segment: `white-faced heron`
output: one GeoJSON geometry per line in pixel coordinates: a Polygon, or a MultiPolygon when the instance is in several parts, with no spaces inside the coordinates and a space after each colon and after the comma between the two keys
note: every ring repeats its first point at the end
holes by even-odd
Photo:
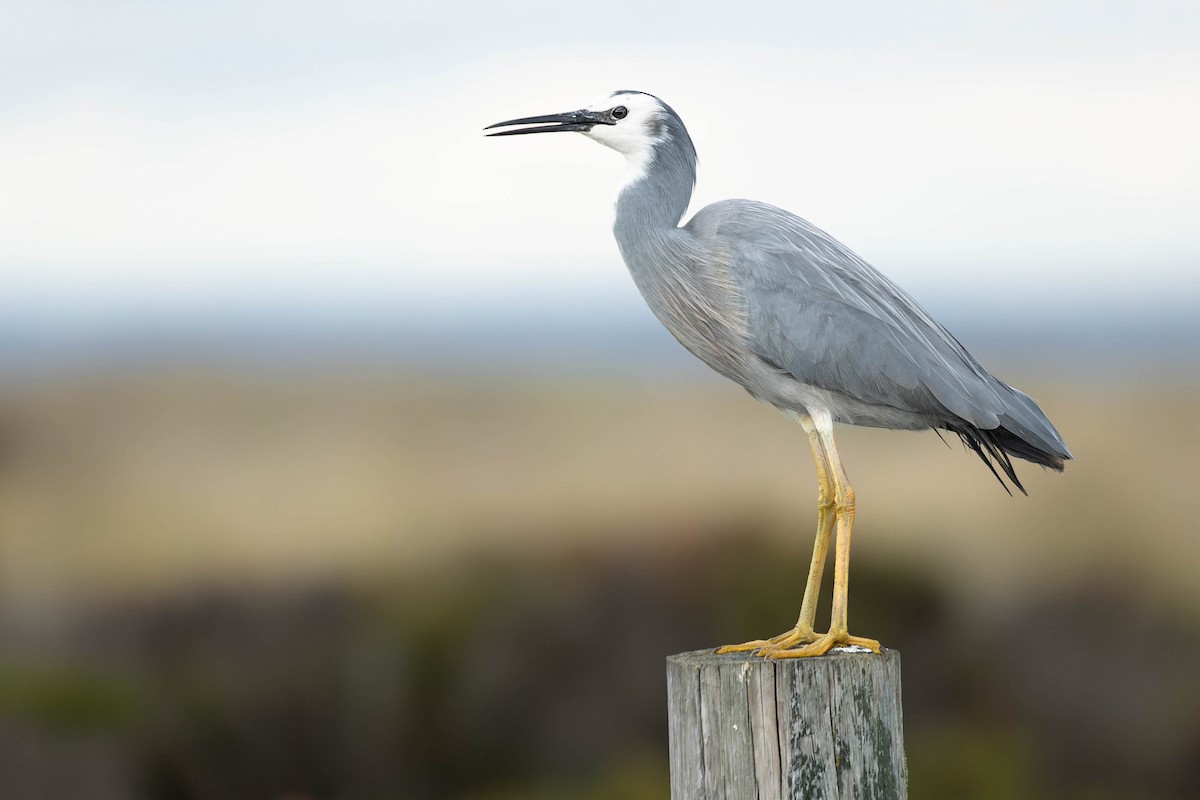
{"type": "Polygon", "coordinates": [[[1071,455],[1053,425],[1030,397],[995,378],[944,328],[899,287],[825,232],[779,208],[748,200],[726,200],[705,207],[680,228],[695,184],[697,154],[680,116],[658,98],[638,91],[618,91],[593,106],[571,112],[509,120],[488,127],[510,127],[491,136],[576,131],[625,155],[628,175],[619,192],[613,229],[619,248],[636,284],[653,313],[686,349],[717,371],[798,422],[808,434],[819,485],[817,533],[799,618],[793,629],[776,637],[723,647],[720,652],[752,650],[773,658],[817,656],[837,646],[858,645],[879,652],[879,642],[849,635],[847,623],[848,568],[856,499],[834,442],[833,423],[907,430],[940,429],[958,435],[1004,485],[1000,472],[1024,493],[1011,461],[1012,456],[1060,471],[1071,455]],[[820,634],[813,629],[818,594],[830,539],[836,529],[834,597],[829,631],[820,634]]]}

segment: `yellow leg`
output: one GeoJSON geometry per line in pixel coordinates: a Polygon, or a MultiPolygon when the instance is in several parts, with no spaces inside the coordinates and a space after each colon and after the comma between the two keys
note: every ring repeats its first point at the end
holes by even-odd
{"type": "Polygon", "coordinates": [[[876,653],[880,652],[880,644],[875,640],[850,636],[848,629],[848,589],[850,544],[855,512],[855,495],[844,469],[832,435],[832,422],[827,415],[813,417],[817,432],[829,461],[834,489],[833,507],[836,530],[834,589],[830,628],[827,633],[798,648],[790,649],[775,647],[763,648],[769,658],[789,658],[819,656],[838,646],[854,645],[867,648],[876,653]]]}
{"type": "Polygon", "coordinates": [[[826,562],[829,543],[835,523],[834,506],[834,490],[830,481],[830,464],[824,445],[811,418],[805,415],[796,415],[797,419],[807,432],[814,459],[819,487],[818,512],[818,523],[809,572],[800,613],[795,627],[791,630],[766,640],[755,640],[735,645],[728,645],[717,649],[718,654],[754,650],[762,654],[813,642],[817,637],[813,627],[824,567],[826,562]]]}
{"type": "Polygon", "coordinates": [[[796,629],[805,630],[811,635],[814,629],[814,623],[823,572],[827,557],[828,548],[834,525],[834,493],[831,485],[829,459],[812,419],[803,415],[799,420],[807,432],[814,459],[819,486],[818,509],[818,529],[811,560],[809,574],[796,629]]]}

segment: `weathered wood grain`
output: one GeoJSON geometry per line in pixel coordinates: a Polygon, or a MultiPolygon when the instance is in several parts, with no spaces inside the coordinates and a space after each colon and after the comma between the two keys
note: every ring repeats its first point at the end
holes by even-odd
{"type": "Polygon", "coordinates": [[[745,654],[716,655],[708,649],[670,656],[667,661],[672,800],[893,800],[907,797],[907,771],[903,748],[899,652],[886,650],[882,654],[837,652],[818,658],[773,661],[745,654]]]}

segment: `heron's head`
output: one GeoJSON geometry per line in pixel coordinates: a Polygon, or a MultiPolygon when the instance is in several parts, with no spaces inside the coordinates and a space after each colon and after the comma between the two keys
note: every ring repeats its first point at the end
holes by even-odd
{"type": "Polygon", "coordinates": [[[688,137],[681,121],[672,109],[656,97],[639,91],[620,90],[580,110],[562,113],[514,119],[490,125],[487,129],[516,126],[524,126],[487,134],[491,136],[503,136],[566,131],[580,133],[623,154],[632,161],[646,161],[657,145],[673,136],[688,137]]]}

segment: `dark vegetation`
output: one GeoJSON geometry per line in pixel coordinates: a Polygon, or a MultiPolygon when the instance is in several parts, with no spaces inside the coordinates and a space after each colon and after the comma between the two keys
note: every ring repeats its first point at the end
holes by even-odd
{"type": "MultiPolygon", "coordinates": [[[[753,520],[739,520],[692,546],[534,556],[481,555],[434,570],[359,583],[280,590],[211,590],[159,602],[97,608],[51,637],[8,632],[0,664],[0,798],[255,798],[608,798],[630,800],[667,797],[664,657],[673,652],[775,633],[789,625],[800,589],[796,565],[806,554],[772,544],[753,520]]],[[[906,729],[913,798],[1190,798],[1200,796],[1200,687],[1195,674],[1200,638],[1196,625],[1124,594],[1117,576],[1030,599],[993,619],[969,619],[924,576],[906,567],[859,560],[853,574],[852,620],[904,654],[906,729]]]]}

